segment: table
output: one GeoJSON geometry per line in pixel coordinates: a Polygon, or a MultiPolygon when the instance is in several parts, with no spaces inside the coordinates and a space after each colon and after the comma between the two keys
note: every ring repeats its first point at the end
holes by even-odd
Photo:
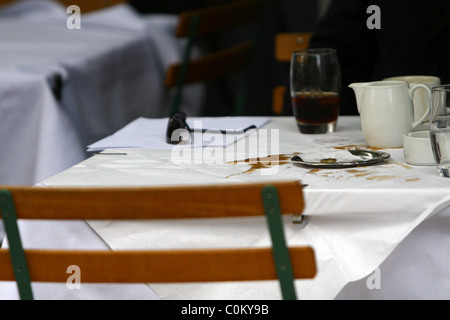
{"type": "MultiPolygon", "coordinates": [[[[61,186],[103,186],[199,184],[298,179],[307,186],[304,190],[306,206],[304,213],[308,218],[302,224],[292,223],[291,216],[285,219],[288,244],[311,244],[317,253],[318,273],[315,279],[296,282],[299,297],[305,299],[450,299],[449,280],[450,255],[447,249],[450,242],[449,230],[450,208],[450,185],[448,180],[439,176],[435,167],[413,167],[405,163],[402,149],[387,149],[391,157],[386,163],[365,167],[335,170],[327,169],[310,169],[297,166],[286,160],[294,154],[320,150],[367,147],[361,130],[359,117],[340,117],[336,133],[321,135],[303,135],[299,133],[294,120],[289,117],[276,117],[256,133],[249,136],[243,150],[232,146],[237,161],[190,161],[189,157],[178,158],[179,150],[143,149],[106,150],[104,155],[96,155],[39,184],[44,187],[61,186]],[[260,156],[279,155],[280,163],[272,162],[265,166],[245,164],[247,156],[256,154],[260,156]],[[252,143],[252,138],[263,143],[252,143]],[[263,147],[265,141],[273,142],[263,147]]],[[[87,247],[93,239],[113,249],[131,248],[201,246],[208,240],[215,246],[267,245],[270,241],[264,231],[264,220],[252,218],[212,224],[209,220],[198,223],[161,221],[156,223],[108,222],[91,221],[75,227],[58,225],[58,246],[73,246],[76,241],[87,247]],[[245,239],[237,236],[237,229],[247,231],[245,239]]],[[[250,283],[175,285],[151,285],[158,295],[165,299],[277,299],[281,297],[276,282],[250,283]]],[[[37,234],[36,230],[49,235],[50,225],[36,225],[22,223],[25,236],[25,246],[46,246],[55,241],[37,234]]]]}
{"type": "MultiPolygon", "coordinates": [[[[172,93],[163,87],[164,70],[170,63],[181,60],[183,43],[173,36],[177,16],[167,15],[140,16],[125,4],[82,15],[81,30],[69,30],[66,25],[68,15],[65,8],[56,0],[17,2],[10,6],[0,8],[0,149],[0,185],[33,185],[87,158],[86,146],[114,132],[139,116],[160,117],[168,115],[172,93]]],[[[183,108],[195,115],[201,103],[202,87],[196,86],[187,90],[183,108]]]]}

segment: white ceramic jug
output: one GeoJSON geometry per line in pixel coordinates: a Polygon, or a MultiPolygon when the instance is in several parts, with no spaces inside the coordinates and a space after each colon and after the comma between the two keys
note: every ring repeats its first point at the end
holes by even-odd
{"type": "Polygon", "coordinates": [[[415,84],[410,87],[408,83],[404,81],[376,81],[378,82],[358,83],[354,83],[349,86],[355,91],[357,105],[361,118],[362,129],[369,146],[375,148],[399,148],[403,146],[403,135],[407,134],[420,125],[427,117],[429,113],[429,109],[416,121],[414,121],[414,114],[413,95],[415,90],[419,88],[425,89],[431,98],[431,89],[426,84],[415,84]]]}

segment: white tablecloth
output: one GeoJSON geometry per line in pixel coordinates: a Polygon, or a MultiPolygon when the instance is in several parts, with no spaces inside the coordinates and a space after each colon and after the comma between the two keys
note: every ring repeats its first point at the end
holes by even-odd
{"type": "MultiPolygon", "coordinates": [[[[136,118],[169,116],[172,92],[163,88],[164,69],[171,63],[180,60],[183,43],[174,37],[175,16],[166,15],[140,16],[125,4],[81,16],[81,30],[67,29],[66,22],[70,15],[58,1],[31,0],[16,3],[0,8],[0,149],[0,185],[24,184],[32,185],[68,168],[87,157],[85,146],[111,134],[136,118]]],[[[202,88],[194,85],[185,92],[183,109],[190,114],[196,114],[201,104],[202,88]]]]}
{"type": "MultiPolygon", "coordinates": [[[[293,224],[290,216],[286,218],[287,238],[289,244],[307,244],[313,246],[317,254],[318,272],[316,279],[296,282],[299,297],[305,299],[363,298],[424,299],[449,299],[450,255],[447,250],[450,239],[448,230],[450,214],[450,181],[439,176],[435,167],[413,167],[405,163],[402,149],[388,149],[391,157],[386,163],[366,167],[343,169],[312,169],[299,167],[287,161],[292,155],[317,150],[341,149],[350,146],[363,149],[366,144],[360,128],[358,117],[341,117],[337,133],[321,135],[301,135],[292,118],[276,118],[260,130],[258,135],[251,135],[242,151],[234,154],[238,160],[245,160],[250,155],[280,155],[281,165],[267,164],[266,168],[258,169],[242,161],[234,164],[230,161],[205,163],[182,161],[174,150],[136,149],[110,150],[127,154],[97,155],[41,183],[42,186],[101,186],[190,184],[195,183],[220,183],[298,179],[308,186],[304,189],[306,204],[304,213],[309,218],[302,224],[293,224]],[[369,289],[368,281],[381,280],[381,288],[369,289]],[[267,148],[263,147],[269,136],[275,137],[267,148]],[[254,144],[252,138],[263,144],[254,144]],[[426,250],[426,258],[421,256],[426,250]],[[402,271],[408,278],[401,276],[402,271]]],[[[134,222],[90,222],[78,231],[61,225],[57,228],[65,237],[57,238],[60,245],[82,240],[78,233],[92,228],[108,246],[114,249],[129,248],[204,246],[210,243],[214,246],[262,246],[270,244],[263,219],[250,218],[227,221],[175,222],[162,221],[154,223],[134,222]]],[[[151,285],[163,299],[278,299],[280,295],[276,282],[248,283],[177,285],[151,285]]],[[[47,246],[53,242],[49,237],[51,224],[36,224],[22,224],[28,246],[47,246]],[[38,244],[27,237],[37,238],[36,229],[45,235],[38,244]]]]}

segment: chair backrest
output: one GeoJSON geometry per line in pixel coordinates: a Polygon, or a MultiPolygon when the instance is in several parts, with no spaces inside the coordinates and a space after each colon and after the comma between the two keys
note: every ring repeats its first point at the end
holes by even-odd
{"type": "MultiPolygon", "coordinates": [[[[180,14],[176,32],[176,37],[188,39],[182,60],[168,67],[164,84],[168,88],[175,88],[175,97],[171,108],[170,115],[178,111],[181,103],[183,87],[188,84],[208,81],[243,70],[248,73],[257,38],[258,22],[261,16],[265,0],[240,0],[236,1],[230,1],[217,5],[194,11],[185,12],[180,14]],[[198,39],[235,29],[247,25],[253,25],[255,29],[254,35],[250,36],[248,41],[243,41],[223,50],[206,53],[193,59],[192,54],[193,47],[198,39]]],[[[244,76],[236,99],[233,114],[238,115],[244,114],[246,87],[247,80],[244,76]]]]}
{"type": "MultiPolygon", "coordinates": [[[[289,62],[291,58],[292,52],[299,50],[307,49],[309,45],[310,40],[312,36],[312,33],[280,33],[275,36],[275,58],[278,62],[283,63],[289,62]]],[[[286,85],[279,85],[274,88],[273,95],[273,113],[276,115],[282,114],[284,108],[285,98],[287,90],[286,85]]]]}
{"type": "Polygon", "coordinates": [[[209,186],[168,187],[82,188],[72,188],[6,187],[0,190],[0,216],[4,222],[10,249],[0,249],[0,281],[17,281],[21,299],[33,299],[30,282],[67,282],[67,266],[78,266],[83,273],[82,283],[145,283],[272,280],[279,280],[284,299],[295,299],[294,279],[314,278],[316,271],[314,252],[311,247],[286,247],[281,214],[301,214],[304,206],[301,186],[298,180],[266,184],[232,184],[209,186]],[[25,219],[76,220],[94,220],[172,219],[259,216],[266,215],[273,246],[265,248],[122,251],[23,250],[16,220],[25,219]]]}
{"type": "Polygon", "coordinates": [[[96,1],[88,0],[57,0],[60,2],[68,7],[68,6],[73,5],[78,5],[80,8],[82,12],[89,12],[98,10],[106,8],[115,5],[129,2],[126,0],[100,0],[96,1]]]}
{"type": "MultiPolygon", "coordinates": [[[[78,5],[83,13],[87,12],[94,11],[109,7],[110,6],[122,3],[126,3],[129,1],[125,0],[94,0],[96,1],[90,0],[58,0],[59,2],[68,7],[71,5],[78,5]]],[[[0,0],[0,6],[11,3],[16,1],[18,0],[0,0]]]]}
{"type": "Polygon", "coordinates": [[[289,62],[291,59],[292,52],[299,50],[307,49],[309,45],[310,40],[312,36],[312,33],[280,33],[275,36],[275,58],[280,62],[289,62]]]}

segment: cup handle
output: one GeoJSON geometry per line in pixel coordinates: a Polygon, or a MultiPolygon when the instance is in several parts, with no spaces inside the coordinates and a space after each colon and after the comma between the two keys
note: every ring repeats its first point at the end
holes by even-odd
{"type": "MultiPolygon", "coordinates": [[[[428,85],[424,84],[415,84],[409,90],[411,98],[411,100],[416,89],[421,88],[425,89],[429,95],[429,100],[428,98],[429,103],[430,103],[432,95],[431,89],[428,85]]],[[[426,107],[426,111],[422,117],[418,120],[412,123],[412,129],[414,129],[424,122],[424,120],[428,117],[429,113],[429,104],[427,109],[426,107]]]]}

